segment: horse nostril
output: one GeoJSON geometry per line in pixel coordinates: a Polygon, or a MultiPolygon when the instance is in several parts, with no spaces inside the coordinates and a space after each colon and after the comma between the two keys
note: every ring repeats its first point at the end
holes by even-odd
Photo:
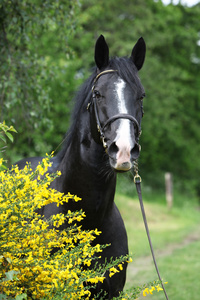
{"type": "Polygon", "coordinates": [[[124,162],[124,164],[123,162],[121,166],[124,168],[130,168],[130,163],[128,162],[124,162]]]}
{"type": "Polygon", "coordinates": [[[140,146],[137,142],[134,147],[131,151],[131,159],[134,160],[135,160],[139,157],[140,153],[140,146]]]}
{"type": "Polygon", "coordinates": [[[109,155],[112,157],[114,157],[117,153],[119,150],[119,149],[115,142],[113,142],[110,146],[108,150],[109,155]]]}

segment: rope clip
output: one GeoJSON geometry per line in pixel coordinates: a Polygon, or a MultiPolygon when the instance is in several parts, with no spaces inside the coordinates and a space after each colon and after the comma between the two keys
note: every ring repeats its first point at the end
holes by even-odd
{"type": "Polygon", "coordinates": [[[141,183],[142,180],[140,175],[138,174],[137,173],[134,177],[134,183],[136,184],[137,183],[141,183]]]}

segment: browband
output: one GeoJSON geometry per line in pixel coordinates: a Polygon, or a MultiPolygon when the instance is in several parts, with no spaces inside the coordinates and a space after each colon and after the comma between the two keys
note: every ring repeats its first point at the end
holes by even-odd
{"type": "Polygon", "coordinates": [[[95,85],[95,84],[99,78],[100,77],[105,74],[109,73],[118,72],[117,70],[111,69],[110,70],[106,70],[101,72],[95,77],[92,89],[92,91],[94,91],[95,85]]]}

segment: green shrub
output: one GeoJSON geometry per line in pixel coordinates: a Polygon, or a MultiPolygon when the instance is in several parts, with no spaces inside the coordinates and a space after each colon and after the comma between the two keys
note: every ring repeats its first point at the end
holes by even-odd
{"type": "Polygon", "coordinates": [[[66,293],[68,299],[79,299],[83,296],[90,294],[89,290],[83,284],[84,282],[95,283],[104,279],[102,275],[106,270],[101,270],[101,274],[89,268],[83,271],[82,265],[90,266],[94,254],[102,251],[102,247],[98,244],[91,248],[91,243],[100,232],[96,230],[86,231],[82,230],[78,224],[85,216],[84,212],[74,212],[68,211],[67,215],[61,214],[54,215],[48,222],[36,213],[36,209],[55,201],[59,205],[71,201],[78,201],[82,199],[70,194],[66,195],[49,188],[49,186],[53,179],[61,174],[51,175],[47,173],[43,179],[40,178],[47,172],[49,164],[46,158],[38,166],[33,173],[29,165],[20,171],[16,165],[10,171],[0,171],[0,226],[1,238],[0,242],[1,252],[1,292],[13,297],[24,293],[31,296],[34,299],[40,299],[49,296],[53,297],[62,293],[66,293]],[[72,226],[65,230],[61,231],[57,229],[67,220],[72,226]],[[60,248],[55,254],[51,255],[53,248],[60,248]],[[53,229],[48,229],[50,224],[53,225],[53,229]]]}

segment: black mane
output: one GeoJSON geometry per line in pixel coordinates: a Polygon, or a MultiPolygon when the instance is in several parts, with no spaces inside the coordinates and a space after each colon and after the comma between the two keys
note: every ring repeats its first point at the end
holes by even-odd
{"type": "MultiPolygon", "coordinates": [[[[59,160],[62,160],[67,149],[70,144],[73,134],[74,130],[76,126],[77,118],[79,117],[82,106],[85,105],[85,108],[90,101],[92,88],[94,80],[97,74],[96,67],[92,74],[83,84],[76,95],[74,99],[75,104],[71,120],[71,125],[65,136],[65,140],[64,145],[60,152],[56,155],[59,160]]],[[[126,57],[115,57],[110,60],[109,65],[106,69],[112,69],[117,70],[120,77],[131,86],[134,91],[137,87],[138,99],[144,95],[144,90],[142,85],[138,76],[138,71],[136,67],[131,59],[126,57]]]]}

